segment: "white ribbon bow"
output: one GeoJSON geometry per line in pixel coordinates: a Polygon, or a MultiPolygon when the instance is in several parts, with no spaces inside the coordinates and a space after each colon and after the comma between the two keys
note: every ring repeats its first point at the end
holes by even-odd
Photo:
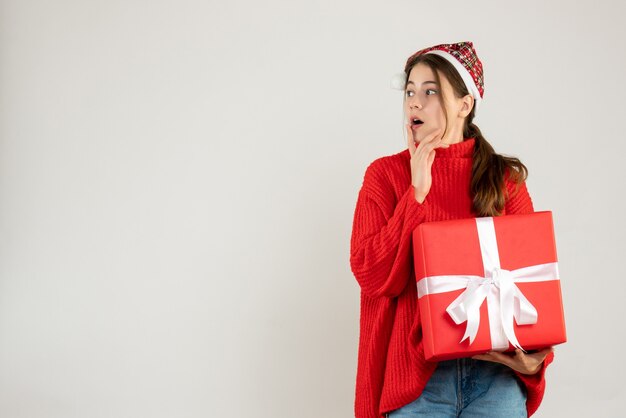
{"type": "Polygon", "coordinates": [[[481,251],[485,273],[484,277],[467,275],[433,276],[425,277],[418,282],[418,297],[433,294],[466,289],[445,309],[457,325],[467,321],[466,331],[460,343],[469,338],[470,346],[476,337],[480,322],[480,306],[487,299],[492,349],[507,349],[510,342],[514,347],[522,349],[514,331],[514,320],[519,325],[537,324],[538,314],[536,309],[517,287],[516,283],[559,280],[557,262],[526,267],[510,271],[500,268],[500,264],[494,225],[492,217],[476,218],[481,251]]]}

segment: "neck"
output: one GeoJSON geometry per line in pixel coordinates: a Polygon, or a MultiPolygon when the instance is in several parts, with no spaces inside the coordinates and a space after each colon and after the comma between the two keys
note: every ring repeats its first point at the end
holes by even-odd
{"type": "Polygon", "coordinates": [[[443,143],[450,144],[454,144],[458,143],[463,142],[464,138],[463,133],[463,127],[461,126],[454,126],[446,133],[443,139],[443,143]]]}

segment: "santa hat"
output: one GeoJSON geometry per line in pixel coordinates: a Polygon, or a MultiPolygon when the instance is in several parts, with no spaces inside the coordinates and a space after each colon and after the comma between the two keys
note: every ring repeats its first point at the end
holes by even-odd
{"type": "MultiPolygon", "coordinates": [[[[426,54],[435,54],[444,58],[450,62],[461,76],[469,92],[474,98],[475,103],[474,105],[477,110],[482,100],[484,92],[484,87],[483,66],[477,55],[472,42],[468,41],[449,44],[442,44],[430,47],[420,50],[409,57],[405,65],[405,72],[409,64],[416,56],[426,54]]],[[[395,75],[392,79],[391,84],[392,88],[400,90],[404,90],[406,79],[406,73],[402,72],[395,75]]]]}

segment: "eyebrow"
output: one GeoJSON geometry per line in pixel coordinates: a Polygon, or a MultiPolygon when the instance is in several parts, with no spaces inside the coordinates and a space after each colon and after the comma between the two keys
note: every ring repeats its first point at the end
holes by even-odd
{"type": "MultiPolygon", "coordinates": [[[[438,84],[434,81],[426,81],[421,84],[423,85],[431,83],[429,84],[436,84],[434,85],[438,84]]],[[[411,84],[415,85],[416,84],[411,81],[408,81],[407,85],[410,84],[411,84]]]]}

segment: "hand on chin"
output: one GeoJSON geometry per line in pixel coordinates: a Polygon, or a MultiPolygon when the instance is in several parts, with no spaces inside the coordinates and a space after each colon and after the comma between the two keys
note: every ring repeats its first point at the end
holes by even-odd
{"type": "MultiPolygon", "coordinates": [[[[415,131],[414,132],[414,137],[416,145],[422,142],[423,139],[430,136],[433,132],[437,130],[437,128],[428,128],[422,127],[415,131]]],[[[434,139],[436,138],[431,138],[434,139]]]]}

